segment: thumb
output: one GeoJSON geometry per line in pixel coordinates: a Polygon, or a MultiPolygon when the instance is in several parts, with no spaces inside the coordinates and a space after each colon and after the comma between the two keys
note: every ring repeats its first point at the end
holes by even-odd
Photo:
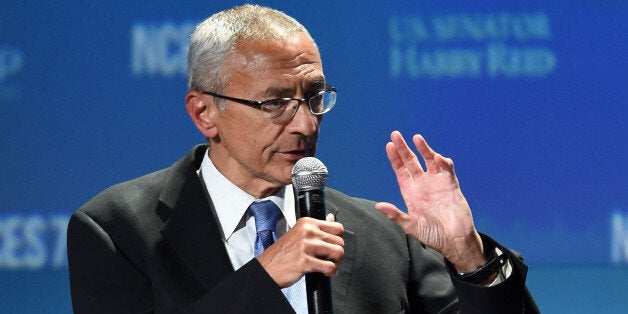
{"type": "Polygon", "coordinates": [[[405,214],[400,210],[393,204],[386,202],[380,202],[375,204],[375,208],[382,212],[384,214],[391,220],[399,224],[401,223],[405,214]]]}
{"type": "Polygon", "coordinates": [[[383,213],[392,221],[399,225],[403,229],[406,234],[411,235],[414,230],[415,223],[413,222],[413,218],[399,209],[394,205],[390,203],[384,202],[380,202],[375,204],[375,208],[376,208],[383,213]]]}

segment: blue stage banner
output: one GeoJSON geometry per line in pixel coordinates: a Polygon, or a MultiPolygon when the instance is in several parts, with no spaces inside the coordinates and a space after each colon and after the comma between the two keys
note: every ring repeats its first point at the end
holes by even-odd
{"type": "MultiPolygon", "coordinates": [[[[471,206],[477,228],[523,254],[531,267],[528,283],[542,310],[549,313],[622,313],[628,305],[623,294],[628,286],[628,156],[627,2],[623,1],[350,1],[274,1],[257,2],[284,11],[306,25],[320,48],[327,81],[338,89],[338,103],[323,121],[317,154],[330,171],[328,185],[351,195],[403,205],[384,148],[392,130],[399,130],[408,137],[420,132],[437,151],[454,160],[462,189],[471,206]]],[[[169,166],[204,138],[196,131],[184,108],[187,43],[194,25],[215,12],[242,3],[230,1],[110,1],[100,2],[27,0],[0,4],[0,135],[3,140],[0,167],[0,313],[71,313],[65,241],[67,222],[72,212],[108,186],[169,166]]]]}

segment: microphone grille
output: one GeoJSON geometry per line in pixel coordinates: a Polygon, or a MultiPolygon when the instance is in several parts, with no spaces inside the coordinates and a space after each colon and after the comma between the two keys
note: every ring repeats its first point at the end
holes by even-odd
{"type": "Polygon", "coordinates": [[[326,184],[328,173],[326,166],[321,161],[314,157],[304,157],[297,161],[292,170],[292,181],[293,185],[297,191],[316,189],[322,189],[326,184]]]}

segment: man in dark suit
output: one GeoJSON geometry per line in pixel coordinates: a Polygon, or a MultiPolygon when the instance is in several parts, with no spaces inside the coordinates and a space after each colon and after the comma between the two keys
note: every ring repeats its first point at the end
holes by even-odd
{"type": "Polygon", "coordinates": [[[199,145],[171,167],[112,187],[96,196],[72,215],[68,229],[68,253],[73,306],[76,313],[304,313],[307,309],[303,275],[317,271],[331,277],[334,312],[339,313],[378,313],[427,312],[509,313],[538,311],[525,287],[526,267],[515,254],[475,230],[469,206],[459,188],[452,161],[434,152],[419,134],[412,139],[425,162],[425,170],[399,132],[393,132],[386,149],[408,210],[407,214],[390,204],[353,198],[332,189],[326,189],[327,221],[295,217],[290,171],[299,158],[314,155],[322,116],[335,105],[336,90],[326,83],[317,46],[305,28],[295,20],[270,8],[246,5],[216,14],[198,25],[191,39],[188,61],[188,90],[185,107],[199,131],[207,137],[209,145],[199,145]],[[261,212],[275,212],[271,241],[262,244],[256,204],[272,204],[261,212]]]}

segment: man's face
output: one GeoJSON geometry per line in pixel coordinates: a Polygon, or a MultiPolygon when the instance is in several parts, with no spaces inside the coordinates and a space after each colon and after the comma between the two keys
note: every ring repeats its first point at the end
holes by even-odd
{"type": "MultiPolygon", "coordinates": [[[[276,124],[264,117],[259,109],[233,102],[227,101],[226,110],[217,112],[215,121],[219,135],[211,140],[210,157],[220,172],[242,189],[257,197],[265,196],[278,188],[291,182],[291,169],[299,158],[314,155],[321,118],[310,113],[306,104],[302,103],[293,118],[284,124],[276,124]]],[[[320,56],[318,50],[312,41],[301,33],[285,41],[269,40],[258,40],[236,45],[236,50],[226,61],[226,69],[230,74],[230,78],[223,92],[227,96],[260,101],[285,97],[306,98],[323,89],[325,83],[320,56]]]]}

